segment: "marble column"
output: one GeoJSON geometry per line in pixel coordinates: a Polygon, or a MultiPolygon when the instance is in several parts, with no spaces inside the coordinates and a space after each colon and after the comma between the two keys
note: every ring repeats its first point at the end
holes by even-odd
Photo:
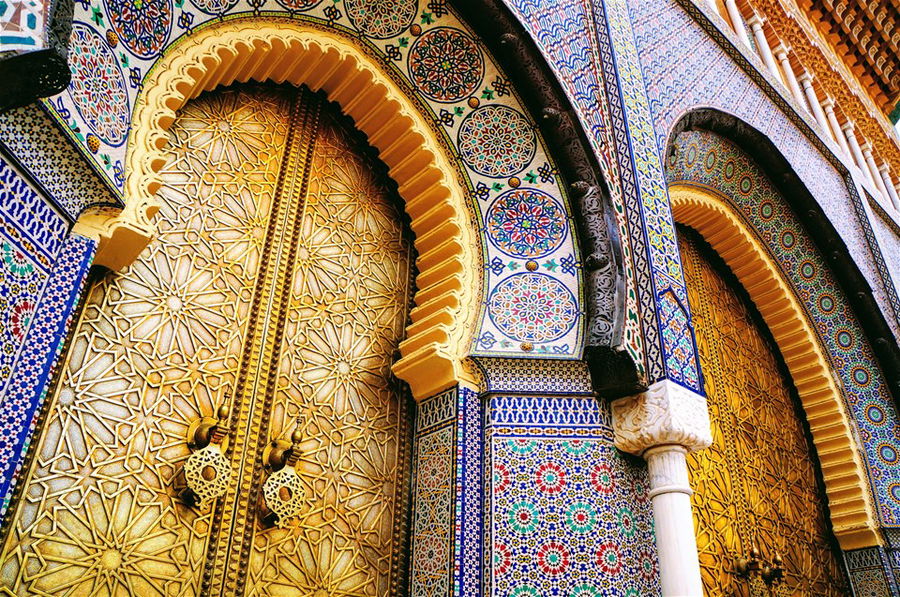
{"type": "Polygon", "coordinates": [[[776,57],[781,65],[784,76],[788,87],[796,101],[807,110],[809,110],[806,100],[795,75],[789,59],[789,48],[782,43],[774,51],[776,57]]]}
{"type": "Polygon", "coordinates": [[[703,596],[703,590],[690,499],[691,491],[688,480],[687,453],[708,447],[712,443],[709,416],[705,397],[664,379],[652,385],[646,392],[612,401],[613,426],[616,446],[622,450],[647,459],[650,482],[650,497],[653,507],[657,546],[659,555],[661,588],[663,596],[703,596]]]}
{"type": "Polygon", "coordinates": [[[830,133],[830,127],[814,88],[812,84],[813,76],[805,71],[797,78],[801,84],[815,120],[825,133],[830,133]]]}
{"type": "Polygon", "coordinates": [[[736,0],[725,0],[725,6],[734,29],[740,38],[749,47],[753,47],[748,33],[746,29],[740,12],[735,1],[736,0]]]}
{"type": "Polygon", "coordinates": [[[886,164],[882,164],[879,168],[879,172],[887,190],[888,195],[894,208],[900,211],[900,196],[898,196],[898,192],[890,173],[889,166],[886,164]]]}
{"type": "Polygon", "coordinates": [[[864,159],[872,180],[881,193],[884,198],[889,198],[888,192],[879,172],[873,155],[871,143],[867,141],[862,147],[864,159]]]}
{"type": "Polygon", "coordinates": [[[823,110],[829,123],[834,137],[845,154],[846,156],[851,157],[851,152],[848,145],[834,110],[835,104],[833,99],[826,96],[822,103],[823,110]]]}
{"type": "Polygon", "coordinates": [[[869,172],[860,146],[855,136],[854,126],[851,122],[846,122],[841,127],[851,151],[851,153],[857,166],[862,172],[864,176],[872,182],[870,173],[869,172]]]}
{"type": "Polygon", "coordinates": [[[777,78],[781,79],[782,76],[778,67],[767,39],[763,27],[764,20],[755,13],[747,20],[752,32],[761,56],[769,71],[777,78]]]}

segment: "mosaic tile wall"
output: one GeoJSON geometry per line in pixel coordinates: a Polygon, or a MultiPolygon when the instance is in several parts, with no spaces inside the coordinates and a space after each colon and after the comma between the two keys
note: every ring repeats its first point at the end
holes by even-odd
{"type": "Polygon", "coordinates": [[[69,225],[65,218],[37,193],[6,160],[0,157],[0,517],[7,508],[13,483],[31,435],[39,408],[47,389],[48,379],[64,338],[73,306],[77,301],[93,256],[94,243],[76,235],[69,235],[69,225]]]}
{"type": "Polygon", "coordinates": [[[844,552],[844,558],[853,588],[855,597],[892,597],[899,594],[897,588],[895,579],[887,575],[885,571],[890,569],[887,550],[879,547],[871,547],[862,549],[848,551],[844,552]]]}
{"type": "Polygon", "coordinates": [[[0,47],[3,51],[22,50],[33,50],[42,49],[44,28],[45,22],[50,4],[49,0],[5,0],[0,3],[0,47]]]}
{"type": "MultiPolygon", "coordinates": [[[[802,128],[816,125],[806,116],[805,125],[789,118],[783,101],[777,102],[763,90],[764,77],[758,74],[753,79],[735,60],[736,52],[727,53],[697,21],[702,11],[692,3],[670,0],[655,2],[628,0],[628,7],[632,22],[658,145],[661,151],[666,149],[669,131],[685,113],[696,107],[713,107],[738,117],[766,135],[780,151],[820,205],[847,245],[851,255],[867,279],[895,334],[900,338],[900,309],[895,288],[886,281],[890,280],[882,254],[890,251],[889,247],[879,248],[854,184],[840,174],[823,154],[829,150],[818,139],[809,137],[802,128]],[[689,64],[703,65],[703,68],[684,68],[689,64]]],[[[760,71],[766,70],[760,62],[757,66],[760,71]]]]}
{"type": "Polygon", "coordinates": [[[75,221],[84,209],[96,206],[122,207],[121,199],[116,197],[96,172],[85,164],[90,164],[65,135],[55,120],[38,103],[4,112],[0,116],[0,145],[15,162],[17,167],[29,176],[43,194],[71,221],[75,221]]]}
{"type": "Polygon", "coordinates": [[[490,594],[499,597],[575,596],[592,597],[611,595],[645,596],[659,595],[658,566],[646,468],[642,461],[622,454],[613,447],[607,405],[590,396],[498,396],[490,397],[486,416],[490,491],[488,504],[491,556],[485,565],[490,594]]]}
{"type": "Polygon", "coordinates": [[[482,462],[483,458],[481,401],[477,393],[467,388],[453,388],[423,401],[418,405],[414,451],[414,471],[411,576],[411,594],[419,596],[482,595],[483,533],[482,462]]]}
{"type": "Polygon", "coordinates": [[[507,5],[517,16],[529,32],[538,47],[553,67],[566,93],[575,107],[600,164],[609,187],[625,259],[626,279],[629,285],[626,296],[625,347],[643,374],[645,356],[637,294],[634,284],[635,276],[622,185],[623,181],[616,146],[615,130],[610,124],[609,106],[603,84],[594,13],[590,0],[506,0],[507,5]]]}
{"type": "MultiPolygon", "coordinates": [[[[894,284],[896,288],[900,288],[900,227],[885,213],[879,209],[874,211],[872,219],[873,231],[882,249],[887,268],[891,275],[894,284]]],[[[869,198],[869,204],[873,205],[874,201],[869,198]]]]}
{"type": "MultiPolygon", "coordinates": [[[[658,568],[646,467],[643,461],[615,450],[608,404],[591,396],[589,377],[584,368],[564,374],[554,381],[555,393],[489,394],[487,398],[466,387],[452,389],[419,403],[416,424],[411,590],[415,595],[462,595],[596,597],[603,595],[659,595],[658,568]]],[[[541,375],[512,369],[494,372],[491,383],[499,387],[526,387],[541,375]]],[[[538,366],[549,378],[559,373],[553,361],[538,366]]]]}
{"type": "Polygon", "coordinates": [[[584,119],[590,123],[590,115],[603,105],[606,109],[609,134],[603,138],[605,163],[617,163],[619,179],[610,181],[622,194],[613,193],[615,199],[621,198],[619,215],[627,224],[623,237],[627,239],[628,275],[637,285],[628,297],[638,306],[628,314],[636,320],[629,323],[640,327],[643,340],[647,376],[651,382],[666,378],[695,391],[702,391],[693,336],[681,269],[674,241],[673,226],[663,179],[659,148],[656,139],[630,14],[625,0],[609,0],[591,4],[570,0],[546,3],[526,0],[509,0],[550,56],[572,54],[568,61],[557,59],[556,65],[563,78],[584,53],[578,43],[572,53],[566,40],[560,40],[555,14],[577,15],[573,25],[590,30],[592,69],[600,74],[606,99],[598,98],[594,102],[576,101],[584,119]]]}
{"type": "Polygon", "coordinates": [[[900,417],[863,331],[824,259],[816,248],[800,220],[793,214],[784,198],[749,156],[729,141],[706,131],[683,132],[674,140],[674,151],[668,162],[668,182],[687,183],[711,189],[727,198],[778,263],[822,341],[830,361],[842,384],[848,409],[856,423],[880,520],[887,526],[900,526],[900,417]]]}
{"type": "Polygon", "coordinates": [[[432,118],[450,155],[457,155],[461,178],[470,191],[472,215],[481,226],[486,297],[472,349],[475,354],[553,358],[580,357],[583,341],[584,315],[580,257],[574,235],[568,198],[544,144],[506,78],[483,47],[442,0],[343,0],[177,0],[150,0],[137,4],[124,0],[87,0],[76,3],[69,61],[73,74],[68,90],[44,102],[53,115],[119,197],[124,183],[123,162],[131,117],[144,77],[166,49],[198,28],[225,18],[285,18],[314,24],[355,39],[393,78],[408,88],[432,118]]]}

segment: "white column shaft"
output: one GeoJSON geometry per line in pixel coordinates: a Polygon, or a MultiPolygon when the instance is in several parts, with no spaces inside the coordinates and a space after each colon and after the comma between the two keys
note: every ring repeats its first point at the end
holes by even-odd
{"type": "Polygon", "coordinates": [[[687,449],[678,445],[663,445],[648,449],[644,454],[648,464],[650,483],[650,495],[653,508],[656,538],[660,568],[660,579],[663,596],[693,596],[702,597],[703,591],[690,498],[691,493],[686,460],[687,449]]]}
{"type": "Polygon", "coordinates": [[[890,174],[887,164],[883,164],[879,169],[879,172],[886,188],[889,197],[895,209],[900,210],[900,197],[897,192],[896,188],[890,174]]]}
{"type": "Polygon", "coordinates": [[[853,124],[845,123],[842,129],[846,138],[851,151],[851,153],[857,166],[867,178],[871,179],[871,175],[868,170],[861,148],[855,136],[853,124]]]}
{"type": "Polygon", "coordinates": [[[863,149],[863,155],[873,182],[885,198],[888,198],[888,193],[877,167],[872,151],[871,145],[867,142],[863,149]]]}
{"type": "Polygon", "coordinates": [[[735,0],[725,0],[725,6],[734,29],[740,38],[748,47],[752,47],[749,35],[744,25],[743,19],[737,6],[735,0]]]}
{"type": "Polygon", "coordinates": [[[812,83],[812,77],[805,71],[799,80],[803,87],[807,99],[812,110],[813,115],[816,121],[825,133],[830,133],[830,127],[820,103],[812,83]]]}
{"type": "Polygon", "coordinates": [[[782,46],[777,51],[776,55],[781,65],[783,73],[787,82],[788,87],[797,102],[806,109],[809,110],[805,97],[800,87],[789,60],[787,52],[782,46]]]}
{"type": "Polygon", "coordinates": [[[763,21],[756,14],[748,21],[750,25],[757,46],[766,66],[774,76],[780,79],[781,75],[770,47],[763,28],[763,21]]]}
{"type": "Polygon", "coordinates": [[[834,101],[827,97],[823,104],[824,111],[832,130],[832,134],[846,155],[851,156],[850,150],[843,132],[837,119],[837,117],[834,111],[834,101]]]}

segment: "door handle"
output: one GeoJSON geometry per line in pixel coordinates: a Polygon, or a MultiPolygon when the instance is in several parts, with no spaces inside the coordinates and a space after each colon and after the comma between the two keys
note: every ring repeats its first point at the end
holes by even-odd
{"type": "Polygon", "coordinates": [[[183,500],[189,505],[203,508],[208,503],[215,500],[226,492],[232,472],[231,463],[224,454],[230,430],[227,425],[230,414],[227,396],[225,402],[219,407],[216,417],[203,417],[192,422],[187,431],[187,443],[192,452],[184,464],[184,473],[187,485],[181,494],[183,500]]]}
{"type": "Polygon", "coordinates": [[[267,469],[273,471],[262,485],[263,497],[267,510],[262,519],[265,526],[286,527],[303,509],[306,492],[303,481],[296,469],[301,453],[300,444],[302,436],[299,422],[288,442],[282,439],[273,440],[264,450],[263,459],[267,469]]]}

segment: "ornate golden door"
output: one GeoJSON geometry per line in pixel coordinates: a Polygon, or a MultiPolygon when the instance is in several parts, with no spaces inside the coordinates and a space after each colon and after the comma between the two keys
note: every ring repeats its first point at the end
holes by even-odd
{"type": "MultiPolygon", "coordinates": [[[[749,556],[752,546],[757,545],[763,560],[770,563],[777,552],[783,559],[784,576],[778,595],[847,595],[849,591],[830,528],[825,497],[817,469],[817,464],[789,377],[763,322],[729,270],[695,232],[679,226],[679,247],[684,267],[701,363],[704,372],[714,445],[690,457],[691,483],[695,493],[692,497],[704,588],[708,595],[749,595],[749,579],[735,574],[735,559],[749,556]]],[[[765,588],[757,576],[757,588],[765,588]]]]}
{"type": "Polygon", "coordinates": [[[158,238],[125,273],[108,275],[91,285],[48,405],[0,560],[1,584],[15,595],[392,595],[405,592],[410,449],[410,404],[406,393],[390,375],[390,366],[404,332],[412,289],[412,244],[395,191],[382,165],[337,108],[307,90],[254,87],[210,93],[188,104],[171,129],[172,158],[164,171],[158,238]],[[226,492],[212,508],[190,508],[180,499],[189,425],[202,416],[211,416],[231,394],[228,456],[232,469],[226,492]],[[262,524],[263,449],[275,438],[287,439],[297,430],[302,450],[296,468],[303,482],[302,512],[281,528],[262,524]]]}

